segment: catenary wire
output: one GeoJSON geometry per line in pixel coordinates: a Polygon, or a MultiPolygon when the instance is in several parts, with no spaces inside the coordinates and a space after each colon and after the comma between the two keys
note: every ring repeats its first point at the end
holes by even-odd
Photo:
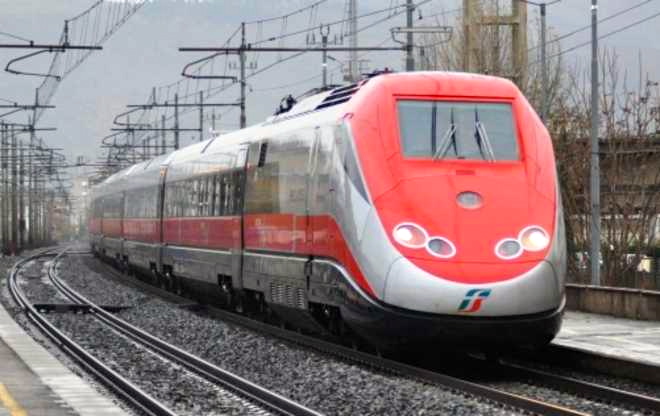
{"type": "MultiPolygon", "coordinates": [[[[633,27],[637,26],[660,16],[660,11],[644,18],[622,27],[609,32],[603,35],[598,37],[599,40],[605,39],[609,37],[624,31],[633,27]]],[[[555,58],[576,50],[580,48],[591,44],[591,41],[585,41],[555,54],[548,56],[548,60],[549,59],[555,58]]],[[[531,63],[530,65],[534,65],[540,63],[540,59],[531,63]]]]}
{"type": "MultiPolygon", "coordinates": [[[[645,0],[625,9],[619,11],[603,18],[598,21],[599,24],[606,22],[629,12],[645,5],[655,0],[645,0]]],[[[572,36],[583,31],[590,29],[591,25],[590,24],[581,27],[548,41],[547,44],[555,43],[572,36]]],[[[528,52],[541,47],[537,45],[528,49],[528,52]]]]}

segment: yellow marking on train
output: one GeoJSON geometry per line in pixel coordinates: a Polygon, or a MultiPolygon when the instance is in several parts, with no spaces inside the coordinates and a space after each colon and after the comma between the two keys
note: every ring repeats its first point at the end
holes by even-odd
{"type": "Polygon", "coordinates": [[[28,414],[13,398],[4,384],[0,383],[0,403],[9,411],[11,416],[28,416],[28,414]]]}

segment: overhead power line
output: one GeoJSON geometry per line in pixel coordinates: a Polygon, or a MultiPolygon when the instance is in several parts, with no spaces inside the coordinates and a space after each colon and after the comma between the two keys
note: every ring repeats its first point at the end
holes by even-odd
{"type": "MultiPolygon", "coordinates": [[[[64,45],[71,43],[93,45],[100,45],[116,32],[137,10],[147,2],[120,2],[108,0],[98,0],[83,12],[65,21],[59,44],[64,45]]],[[[60,50],[55,52],[48,71],[49,76],[45,77],[41,85],[37,88],[36,95],[37,104],[49,104],[57,88],[62,80],[77,67],[91,54],[93,50],[80,50],[78,51],[64,53],[60,50]]],[[[43,113],[43,108],[35,111],[33,119],[34,124],[38,121],[43,113]]]]}
{"type": "MultiPolygon", "coordinates": [[[[622,27],[609,32],[603,35],[598,37],[599,40],[605,39],[619,33],[639,25],[656,18],[660,15],[660,11],[644,18],[622,27]]],[[[548,57],[549,59],[557,57],[568,53],[576,50],[580,48],[591,44],[591,41],[585,41],[548,57]]],[[[529,65],[537,64],[541,61],[536,61],[529,65]]]]}
{"type": "MultiPolygon", "coordinates": [[[[598,21],[599,24],[606,22],[627,13],[643,6],[655,0],[645,0],[641,2],[606,17],[598,21]]],[[[587,30],[591,29],[591,25],[589,24],[576,29],[572,31],[553,39],[548,41],[547,44],[555,43],[579,33],[587,30]]],[[[538,45],[528,49],[528,53],[529,52],[539,48],[538,45]]]]}
{"type": "Polygon", "coordinates": [[[279,20],[285,18],[291,17],[305,12],[311,10],[320,5],[326,2],[328,0],[319,0],[309,5],[294,11],[278,16],[250,21],[245,22],[246,25],[255,24],[265,23],[279,20]]]}
{"type": "Polygon", "coordinates": [[[24,41],[29,43],[33,41],[32,40],[24,38],[20,36],[5,32],[1,32],[0,30],[0,35],[12,38],[18,40],[24,41]]]}
{"type": "MultiPolygon", "coordinates": [[[[284,38],[306,33],[319,29],[317,25],[286,33],[257,42],[254,42],[253,45],[256,45],[277,40],[284,38]]],[[[398,9],[406,9],[406,4],[403,4],[376,10],[356,16],[358,20],[393,10],[398,9]]],[[[335,26],[349,21],[351,19],[343,18],[345,19],[336,20],[328,23],[324,23],[324,26],[335,26]]],[[[422,0],[413,7],[418,7],[433,0],[422,0]]],[[[391,19],[395,15],[393,14],[388,16],[382,21],[391,19]]]]}

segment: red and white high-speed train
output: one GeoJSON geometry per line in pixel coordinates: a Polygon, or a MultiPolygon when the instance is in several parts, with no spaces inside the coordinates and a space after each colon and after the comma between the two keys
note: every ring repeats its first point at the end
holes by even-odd
{"type": "Polygon", "coordinates": [[[378,346],[471,344],[488,348],[498,345],[541,345],[550,341],[559,329],[565,301],[564,285],[566,256],[562,208],[551,139],[535,111],[514,84],[505,79],[465,73],[413,72],[385,74],[306,98],[292,108],[260,124],[211,139],[125,169],[95,187],[89,226],[92,249],[132,269],[146,271],[175,289],[194,288],[237,309],[269,310],[292,326],[313,331],[333,331],[344,326],[378,346]]]}

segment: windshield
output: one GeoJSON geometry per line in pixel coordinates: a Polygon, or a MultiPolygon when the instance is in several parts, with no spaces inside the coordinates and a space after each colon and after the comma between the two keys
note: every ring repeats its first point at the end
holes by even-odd
{"type": "Polygon", "coordinates": [[[399,119],[401,141],[404,157],[421,157],[439,159],[455,159],[501,161],[512,161],[519,160],[518,147],[511,105],[507,103],[492,103],[404,100],[399,100],[397,104],[399,119]]]}

